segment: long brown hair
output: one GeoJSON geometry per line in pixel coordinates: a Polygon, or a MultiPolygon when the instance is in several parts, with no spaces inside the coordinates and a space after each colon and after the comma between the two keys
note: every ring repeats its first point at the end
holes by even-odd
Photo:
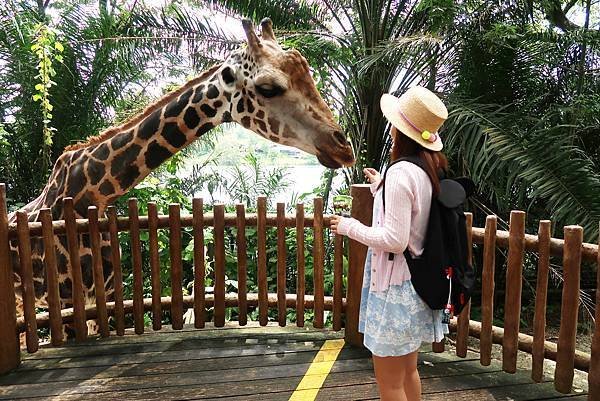
{"type": "Polygon", "coordinates": [[[438,174],[441,170],[445,172],[448,167],[448,163],[447,159],[443,153],[439,151],[435,152],[427,149],[421,146],[416,142],[402,133],[392,126],[392,133],[393,142],[390,154],[390,162],[402,157],[413,156],[419,157],[424,163],[426,167],[426,172],[431,182],[433,189],[433,195],[436,196],[440,193],[440,183],[438,174]]]}

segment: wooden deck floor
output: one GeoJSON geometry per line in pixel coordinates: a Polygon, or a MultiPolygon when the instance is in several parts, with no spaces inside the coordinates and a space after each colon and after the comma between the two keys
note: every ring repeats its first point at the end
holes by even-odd
{"type": "MultiPolygon", "coordinates": [[[[13,373],[0,377],[0,399],[119,400],[193,400],[288,400],[326,339],[342,338],[342,333],[306,329],[250,326],[245,328],[228,326],[221,329],[208,328],[204,330],[165,331],[138,336],[129,334],[122,338],[113,337],[59,348],[43,348],[37,354],[25,356],[21,367],[13,373]]],[[[435,354],[425,349],[420,353],[419,368],[423,385],[424,400],[468,401],[491,400],[557,400],[582,401],[588,398],[583,394],[562,395],[554,391],[552,382],[534,384],[526,371],[512,375],[503,373],[498,362],[489,367],[480,366],[477,353],[470,353],[466,359],[457,358],[450,352],[435,354]]],[[[317,396],[317,400],[374,400],[378,398],[370,357],[366,351],[346,346],[341,352],[317,396]]]]}

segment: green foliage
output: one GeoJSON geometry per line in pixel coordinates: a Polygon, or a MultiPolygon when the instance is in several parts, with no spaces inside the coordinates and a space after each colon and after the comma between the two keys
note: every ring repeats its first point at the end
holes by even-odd
{"type": "Polygon", "coordinates": [[[35,78],[39,80],[35,87],[36,92],[32,97],[35,102],[39,102],[42,115],[43,131],[43,140],[42,157],[44,161],[44,171],[50,166],[50,147],[52,143],[53,132],[57,130],[50,126],[52,115],[53,106],[50,102],[49,89],[57,84],[52,80],[56,75],[56,71],[53,66],[53,61],[62,62],[63,59],[60,53],[64,52],[64,47],[60,42],[56,40],[57,31],[41,23],[37,23],[34,27],[33,39],[31,49],[36,55],[39,61],[38,66],[39,73],[35,78]]]}

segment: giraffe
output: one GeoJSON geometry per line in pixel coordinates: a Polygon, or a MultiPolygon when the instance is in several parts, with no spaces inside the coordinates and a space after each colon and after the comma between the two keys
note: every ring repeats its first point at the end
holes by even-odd
{"type": "MultiPolygon", "coordinates": [[[[244,18],[242,23],[246,36],[246,45],[229,55],[222,64],[214,66],[149,106],[142,112],[125,122],[83,142],[67,147],[55,163],[48,182],[39,197],[24,207],[30,221],[37,221],[41,208],[50,208],[55,221],[63,218],[63,198],[72,197],[77,218],[87,218],[88,206],[95,205],[103,216],[107,206],[126,193],[166,160],[216,126],[225,122],[235,122],[276,143],[295,147],[316,156],[321,164],[332,169],[354,164],[354,156],[350,145],[330,110],[320,95],[311,76],[308,63],[297,50],[283,50],[276,40],[270,19],[266,18],[261,21],[261,38],[257,34],[252,23],[244,18]]],[[[66,236],[60,235],[55,237],[61,307],[72,306],[71,266],[69,261],[66,236]]],[[[36,307],[47,308],[44,251],[41,239],[32,240],[32,258],[36,307]]],[[[95,304],[92,260],[89,234],[79,234],[79,249],[86,304],[95,304]]],[[[108,235],[102,234],[101,249],[106,295],[111,296],[113,289],[113,273],[108,235]]],[[[16,241],[11,241],[11,251],[18,316],[23,314],[19,257],[16,241]]],[[[8,216],[11,223],[16,221],[15,213],[8,216]]]]}

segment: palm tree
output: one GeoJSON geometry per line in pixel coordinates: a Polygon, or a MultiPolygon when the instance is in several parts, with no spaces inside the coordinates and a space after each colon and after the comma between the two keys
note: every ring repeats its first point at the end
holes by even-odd
{"type": "Polygon", "coordinates": [[[110,125],[116,113],[140,103],[140,98],[147,99],[146,88],[151,84],[189,74],[190,70],[201,70],[214,60],[204,55],[218,57],[238,44],[214,23],[175,4],[162,9],[148,8],[141,2],[136,2],[129,8],[112,5],[105,2],[81,1],[77,2],[59,1],[35,3],[23,0],[9,0],[0,4],[0,125],[0,182],[8,183],[12,204],[25,203],[36,195],[47,179],[48,172],[43,137],[44,120],[38,103],[32,100],[39,82],[36,56],[31,50],[37,24],[60,28],[55,39],[63,46],[62,60],[52,63],[57,74],[51,78],[56,83],[48,90],[53,110],[51,124],[55,131],[48,154],[51,163],[61,154],[64,147],[70,143],[95,134],[110,125]],[[177,70],[174,66],[182,65],[188,59],[192,60],[191,68],[177,70]]]}

